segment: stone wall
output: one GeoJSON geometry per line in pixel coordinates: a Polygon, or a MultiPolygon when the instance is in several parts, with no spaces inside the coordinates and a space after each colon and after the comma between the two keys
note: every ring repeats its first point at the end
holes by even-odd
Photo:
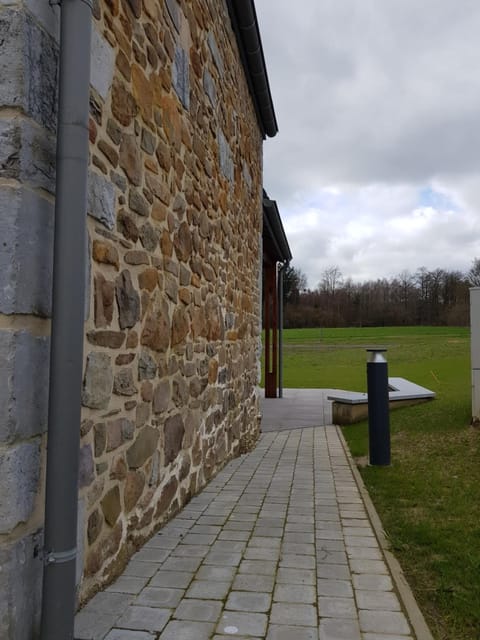
{"type": "Polygon", "coordinates": [[[86,597],[117,572],[132,551],[203,486],[231,458],[256,441],[258,429],[256,390],[259,304],[258,277],[260,262],[262,139],[224,1],[133,0],[122,2],[111,0],[95,7],[90,133],[91,151],[88,225],[91,259],[91,308],[86,326],[80,490],[84,520],[84,576],[80,596],[86,597]]]}
{"type": "MultiPolygon", "coordinates": [[[[224,0],[105,0],[95,3],[92,48],[89,188],[88,193],[88,258],[79,490],[79,601],[86,599],[119,571],[136,547],[202,488],[229,459],[253,446],[258,436],[258,371],[262,153],[262,139],[224,0]]],[[[38,627],[41,591],[41,560],[51,294],[56,103],[59,8],[37,0],[0,0],[0,238],[0,583],[0,637],[30,640],[38,627]]]]}

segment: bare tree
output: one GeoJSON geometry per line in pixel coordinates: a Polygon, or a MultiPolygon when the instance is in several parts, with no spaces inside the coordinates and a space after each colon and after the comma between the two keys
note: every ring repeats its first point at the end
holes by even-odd
{"type": "Polygon", "coordinates": [[[333,297],[336,291],[342,284],[343,276],[341,271],[337,265],[333,265],[324,270],[322,274],[322,278],[318,286],[318,290],[327,294],[333,297]]]}
{"type": "Polygon", "coordinates": [[[473,261],[472,266],[467,274],[467,279],[471,286],[480,286],[480,258],[475,257],[473,261]]]}

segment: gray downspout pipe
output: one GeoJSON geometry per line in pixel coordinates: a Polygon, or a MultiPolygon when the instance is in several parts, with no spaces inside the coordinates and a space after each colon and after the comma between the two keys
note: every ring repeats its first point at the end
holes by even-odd
{"type": "Polygon", "coordinates": [[[44,563],[41,629],[41,640],[71,640],[73,635],[76,593],[76,558],[79,446],[83,357],[86,237],[86,203],[88,160],[88,133],[90,66],[90,53],[92,10],[89,0],[61,0],[61,16],[58,123],[57,130],[55,218],[52,317],[45,514],[44,563]]]}
{"type": "Polygon", "coordinates": [[[279,399],[283,397],[283,316],[284,312],[283,295],[283,284],[284,270],[288,265],[288,261],[280,265],[279,269],[278,290],[278,298],[279,302],[278,307],[278,351],[279,355],[278,357],[279,375],[278,379],[279,383],[278,394],[279,399]]]}

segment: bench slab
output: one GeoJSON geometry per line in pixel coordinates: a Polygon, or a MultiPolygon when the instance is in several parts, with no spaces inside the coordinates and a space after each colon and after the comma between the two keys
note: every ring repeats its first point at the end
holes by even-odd
{"type": "MultiPolygon", "coordinates": [[[[368,395],[365,393],[339,390],[327,396],[329,400],[333,401],[332,410],[332,419],[335,424],[351,424],[364,419],[368,416],[368,395]]],[[[390,409],[396,409],[405,406],[410,406],[428,401],[434,399],[436,394],[432,391],[403,378],[397,377],[388,378],[389,394],[389,403],[390,409]]]]}

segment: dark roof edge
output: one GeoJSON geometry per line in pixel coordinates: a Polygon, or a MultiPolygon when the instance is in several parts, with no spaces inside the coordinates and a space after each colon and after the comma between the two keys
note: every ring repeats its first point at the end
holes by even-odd
{"type": "Polygon", "coordinates": [[[253,98],[258,119],[264,136],[274,137],[278,131],[278,127],[275,114],[268,78],[259,29],[255,8],[254,0],[227,0],[228,8],[250,90],[253,98]]]}
{"type": "Polygon", "coordinates": [[[292,255],[284,229],[276,201],[269,198],[265,191],[263,193],[263,204],[264,218],[273,240],[278,251],[278,261],[289,262],[292,260],[292,255]]]}

